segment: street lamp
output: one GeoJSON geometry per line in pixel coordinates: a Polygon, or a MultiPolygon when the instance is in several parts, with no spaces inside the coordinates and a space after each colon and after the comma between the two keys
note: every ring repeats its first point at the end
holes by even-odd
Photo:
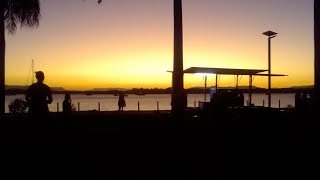
{"type": "Polygon", "coordinates": [[[268,106],[270,109],[271,105],[271,38],[277,37],[276,36],[278,33],[271,31],[265,31],[267,32],[263,32],[262,34],[268,36],[268,106]]]}

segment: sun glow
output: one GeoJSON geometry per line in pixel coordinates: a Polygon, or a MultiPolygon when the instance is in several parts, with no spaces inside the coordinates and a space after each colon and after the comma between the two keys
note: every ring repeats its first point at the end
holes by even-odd
{"type": "MultiPolygon", "coordinates": [[[[172,1],[144,1],[144,3],[112,1],[98,5],[91,5],[89,1],[76,3],[58,0],[54,1],[42,1],[42,18],[38,29],[18,31],[14,36],[6,36],[6,85],[26,85],[29,78],[31,59],[35,60],[35,70],[43,70],[46,76],[45,82],[51,86],[83,90],[95,88],[117,87],[122,88],[166,88],[171,87],[172,75],[166,71],[173,69],[173,32],[172,1]]],[[[184,23],[183,42],[183,63],[184,69],[191,67],[205,67],[251,69],[267,69],[267,38],[260,33],[270,29],[280,34],[272,40],[272,73],[289,75],[284,77],[272,77],[272,87],[284,87],[308,85],[313,84],[313,27],[312,0],[305,1],[283,2],[275,9],[271,20],[268,11],[258,3],[253,1],[244,2],[236,8],[226,1],[206,1],[202,3],[195,1],[189,1],[183,2],[184,23]],[[301,8],[298,14],[295,7],[301,8]]],[[[203,77],[191,75],[184,75],[184,88],[203,86],[204,82],[203,77]]],[[[235,81],[233,76],[219,76],[219,86],[234,86],[235,81]]],[[[254,77],[253,86],[267,87],[267,77],[254,77]]],[[[248,77],[243,76],[239,85],[248,85],[248,77]]],[[[266,6],[274,8],[274,1],[264,1],[266,6]]],[[[208,84],[215,85],[215,77],[208,77],[208,84]]]]}

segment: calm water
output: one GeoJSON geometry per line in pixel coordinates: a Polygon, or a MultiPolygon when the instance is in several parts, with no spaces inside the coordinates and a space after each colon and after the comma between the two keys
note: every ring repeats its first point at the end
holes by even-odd
{"type": "MultiPolygon", "coordinates": [[[[157,110],[157,101],[159,106],[159,110],[171,110],[170,100],[171,102],[171,94],[148,94],[143,96],[133,95],[130,94],[125,98],[126,102],[126,106],[123,110],[138,110],[138,102],[140,106],[140,110],[157,110]]],[[[107,94],[95,95],[91,95],[89,96],[80,94],[71,95],[72,102],[78,110],[78,102],[81,111],[92,110],[98,110],[99,106],[98,105],[100,101],[100,111],[113,111],[118,109],[117,103],[118,99],[118,96],[111,95],[107,94]]],[[[294,106],[294,100],[295,94],[291,93],[286,94],[280,93],[273,93],[272,96],[272,107],[279,107],[279,99],[281,107],[286,107],[289,105],[294,106]]],[[[59,105],[59,111],[62,111],[62,103],[64,98],[64,94],[53,94],[53,103],[49,105],[50,111],[57,111],[59,105]]],[[[266,107],[268,103],[268,96],[264,94],[252,94],[252,103],[257,106],[263,106],[263,100],[266,107]]],[[[204,101],[204,94],[188,94],[188,107],[198,106],[198,101],[204,101]]],[[[24,98],[24,95],[16,95],[12,96],[6,96],[6,112],[8,112],[8,103],[17,98],[24,98]]],[[[248,98],[248,94],[244,94],[245,100],[245,105],[248,98]]],[[[208,102],[210,97],[208,93],[205,97],[208,102]]]]}

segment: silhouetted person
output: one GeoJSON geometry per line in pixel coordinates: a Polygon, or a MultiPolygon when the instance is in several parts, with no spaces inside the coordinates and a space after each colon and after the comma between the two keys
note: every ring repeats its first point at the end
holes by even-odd
{"type": "Polygon", "coordinates": [[[303,106],[302,102],[303,104],[303,100],[302,93],[298,91],[295,95],[295,106],[296,110],[301,110],[302,105],[303,106]]]}
{"type": "Polygon", "coordinates": [[[72,110],[71,97],[69,93],[66,93],[65,96],[63,103],[63,112],[65,116],[70,116],[72,112],[72,110]]]}
{"type": "Polygon", "coordinates": [[[46,118],[48,114],[49,111],[48,104],[51,104],[53,100],[51,90],[49,86],[43,83],[45,77],[43,72],[42,71],[38,71],[35,73],[36,75],[37,82],[29,86],[26,93],[26,97],[25,98],[29,106],[29,111],[32,115],[41,117],[46,118]]]}
{"type": "Polygon", "coordinates": [[[65,127],[70,127],[72,124],[71,118],[72,112],[72,108],[71,95],[68,93],[66,93],[64,99],[63,104],[62,102],[63,112],[63,122],[60,124],[67,126],[65,127]]]}
{"type": "Polygon", "coordinates": [[[185,108],[188,108],[188,94],[185,94],[185,98],[184,101],[185,99],[184,104],[185,108]]]}
{"type": "Polygon", "coordinates": [[[119,93],[118,106],[120,112],[120,110],[123,111],[123,107],[127,106],[126,105],[126,103],[124,97],[124,93],[122,92],[119,93]]]}
{"type": "Polygon", "coordinates": [[[210,105],[211,103],[212,108],[216,108],[217,102],[217,93],[213,93],[211,96],[210,101],[210,105]]]}
{"type": "Polygon", "coordinates": [[[242,107],[244,106],[244,96],[242,92],[240,92],[238,96],[239,104],[238,105],[242,107]]]}

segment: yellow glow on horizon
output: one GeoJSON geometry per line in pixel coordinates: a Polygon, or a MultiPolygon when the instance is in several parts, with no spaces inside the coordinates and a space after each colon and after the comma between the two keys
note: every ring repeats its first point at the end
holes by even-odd
{"type": "MultiPolygon", "coordinates": [[[[64,61],[57,61],[53,67],[47,67],[43,65],[38,65],[36,70],[44,70],[46,78],[45,81],[48,85],[56,87],[63,87],[67,89],[83,90],[95,88],[119,87],[120,88],[138,88],[142,87],[147,88],[166,88],[171,87],[171,73],[165,72],[172,69],[172,58],[170,52],[165,53],[161,51],[159,52],[148,52],[142,55],[132,53],[132,54],[127,53],[119,55],[98,55],[90,57],[85,57],[74,60],[64,61]]],[[[254,69],[255,64],[249,59],[240,59],[238,55],[225,55],[225,54],[213,56],[209,53],[200,52],[199,54],[194,52],[189,56],[184,57],[185,61],[185,69],[192,66],[206,67],[243,68],[254,69]],[[237,62],[247,62],[247,64],[243,63],[232,63],[237,56],[237,62]],[[189,61],[189,59],[194,59],[197,58],[197,61],[189,61]]],[[[311,85],[313,81],[312,77],[308,76],[303,70],[310,69],[310,65],[306,64],[299,72],[293,72],[297,67],[293,64],[286,69],[285,72],[281,72],[276,66],[272,69],[274,73],[289,74],[289,76],[283,77],[272,77],[272,87],[287,87],[299,85],[311,85]]],[[[26,67],[24,72],[14,73],[13,69],[9,69],[7,79],[8,84],[19,84],[26,85],[28,71],[26,67]]],[[[193,74],[184,76],[184,83],[186,88],[198,86],[204,86],[204,82],[202,77],[197,77],[193,74]]],[[[235,81],[233,76],[220,76],[219,86],[235,86],[235,81]]],[[[255,77],[253,85],[260,87],[267,87],[267,77],[255,77]]],[[[248,86],[248,77],[243,76],[239,85],[248,86]]],[[[208,85],[215,85],[215,78],[208,76],[208,85]]],[[[28,77],[30,83],[32,77],[28,77]]],[[[48,61],[56,60],[53,58],[48,61]]],[[[23,63],[27,65],[29,63],[23,63]]]]}

